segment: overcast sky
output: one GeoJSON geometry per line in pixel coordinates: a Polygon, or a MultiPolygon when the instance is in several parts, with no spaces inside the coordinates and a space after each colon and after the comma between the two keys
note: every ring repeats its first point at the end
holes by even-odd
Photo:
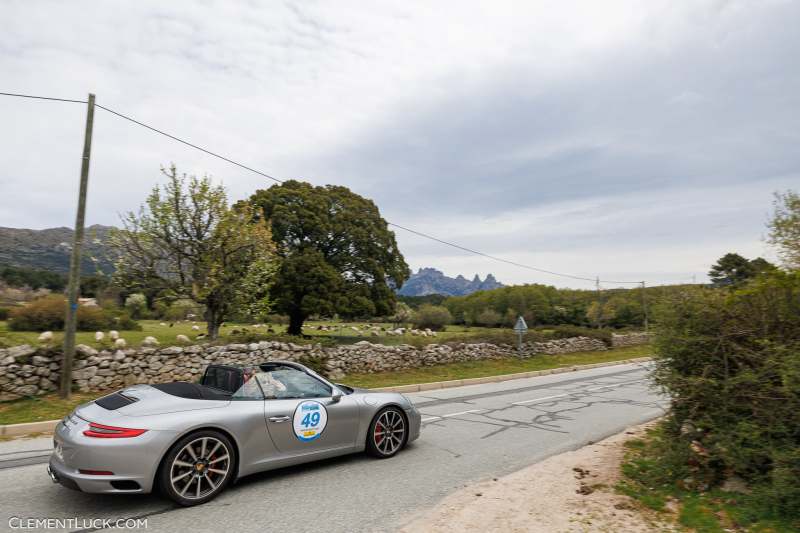
{"type": "MultiPolygon", "coordinates": [[[[740,1],[466,2],[176,2],[56,2],[4,0],[0,6],[0,91],[83,99],[90,90],[100,103],[278,177],[344,185],[375,200],[386,219],[491,254],[545,269],[582,276],[664,283],[705,279],[709,265],[727,251],[774,257],[763,241],[773,191],[800,186],[800,2],[769,0],[740,1]]],[[[40,228],[73,225],[85,113],[82,105],[0,97],[0,226],[40,228]]],[[[209,175],[226,186],[233,201],[271,184],[264,179],[97,110],[86,223],[116,224],[119,212],[135,208],[160,179],[159,166],[173,162],[185,172],[209,175]]],[[[538,273],[476,257],[397,230],[398,243],[412,268],[435,267],[450,275],[493,274],[504,283],[539,283],[588,288],[592,284],[538,273]]]]}

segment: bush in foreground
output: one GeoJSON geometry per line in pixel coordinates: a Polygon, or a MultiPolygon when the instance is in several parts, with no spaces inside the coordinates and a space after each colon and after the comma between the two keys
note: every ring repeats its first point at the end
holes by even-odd
{"type": "MultiPolygon", "coordinates": [[[[64,328],[67,302],[63,296],[57,295],[50,295],[32,301],[23,306],[9,310],[9,326],[11,330],[20,331],[35,331],[58,330],[64,328]]],[[[99,307],[82,306],[77,309],[77,329],[81,331],[94,331],[112,328],[124,330],[139,329],[141,328],[124,312],[103,309],[99,307]]]]}
{"type": "Polygon", "coordinates": [[[656,379],[672,398],[671,422],[666,426],[670,444],[689,454],[690,474],[684,484],[689,488],[704,490],[716,486],[731,476],[741,477],[754,487],[754,495],[771,514],[784,517],[800,517],[800,356],[800,272],[776,272],[761,277],[741,289],[731,292],[702,289],[687,290],[659,307],[659,330],[656,338],[657,366],[656,379]]]}

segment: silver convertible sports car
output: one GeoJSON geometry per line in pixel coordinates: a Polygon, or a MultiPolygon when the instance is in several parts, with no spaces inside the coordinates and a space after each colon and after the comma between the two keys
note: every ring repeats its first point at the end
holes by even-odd
{"type": "Polygon", "coordinates": [[[420,434],[420,414],[403,394],[371,392],[333,383],[301,364],[273,360],[257,366],[212,365],[207,368],[200,383],[179,382],[133,386],[80,406],[58,424],[54,436],[54,450],[47,469],[52,480],[73,489],[94,493],[146,493],[158,488],[179,504],[189,506],[210,501],[235,479],[252,473],[362,451],[379,458],[392,457],[420,434]]]}

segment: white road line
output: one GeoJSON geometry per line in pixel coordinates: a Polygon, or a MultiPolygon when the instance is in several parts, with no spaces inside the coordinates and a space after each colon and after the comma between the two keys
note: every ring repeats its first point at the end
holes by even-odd
{"type": "MultiPolygon", "coordinates": [[[[564,397],[581,392],[580,390],[569,393],[538,398],[517,402],[513,402],[512,405],[524,405],[541,401],[564,397]]],[[[632,383],[637,383],[645,381],[643,380],[633,380],[625,382],[589,388],[585,389],[586,392],[617,387],[632,383]]]]}
{"type": "Polygon", "coordinates": [[[607,388],[612,388],[617,387],[628,384],[635,383],[643,382],[645,380],[630,380],[632,381],[623,382],[615,384],[611,384],[602,386],[595,387],[586,389],[586,391],[592,391],[599,390],[607,388]]]}
{"type": "Polygon", "coordinates": [[[465,414],[478,413],[486,411],[486,409],[478,409],[474,410],[470,410],[453,413],[443,415],[439,416],[434,416],[423,418],[422,417],[421,422],[427,422],[431,421],[438,420],[445,418],[453,417],[465,414]]]}
{"type": "Polygon", "coordinates": [[[517,402],[513,402],[512,405],[523,405],[540,401],[557,398],[569,396],[573,393],[568,393],[564,394],[557,395],[538,398],[517,402]]]}
{"type": "Polygon", "coordinates": [[[486,411],[486,409],[478,409],[474,410],[470,410],[454,413],[443,415],[441,416],[444,417],[453,417],[465,414],[473,413],[477,413],[486,411]]]}

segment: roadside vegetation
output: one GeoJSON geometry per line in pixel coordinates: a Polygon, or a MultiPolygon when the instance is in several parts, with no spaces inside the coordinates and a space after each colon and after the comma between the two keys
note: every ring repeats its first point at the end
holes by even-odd
{"type": "MultiPolygon", "coordinates": [[[[775,217],[770,223],[770,241],[778,247],[784,268],[765,267],[759,261],[754,278],[746,279],[732,277],[723,290],[692,288],[673,294],[656,309],[658,324],[654,345],[656,356],[656,381],[672,399],[671,410],[662,424],[644,440],[629,442],[630,454],[622,469],[626,477],[618,489],[657,511],[670,504],[678,507],[678,520],[684,526],[699,531],[800,531],[800,197],[790,192],[776,196],[775,217]]],[[[749,268],[736,258],[727,257],[726,262],[740,264],[732,269],[749,268]]]]}

